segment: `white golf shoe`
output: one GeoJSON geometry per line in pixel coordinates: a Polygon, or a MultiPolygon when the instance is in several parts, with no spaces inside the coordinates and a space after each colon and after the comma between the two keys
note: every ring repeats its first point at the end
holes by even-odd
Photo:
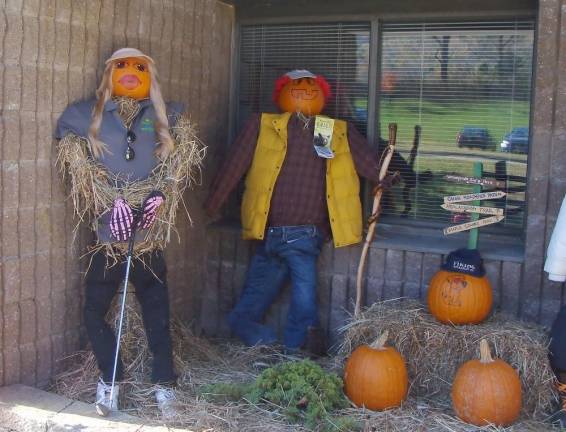
{"type": "Polygon", "coordinates": [[[178,406],[178,402],[176,397],[175,392],[172,388],[160,387],[155,390],[155,398],[159,409],[163,418],[169,420],[173,419],[179,415],[178,406]]]}
{"type": "MultiPolygon", "coordinates": [[[[104,413],[104,408],[99,408],[100,404],[104,407],[109,411],[118,411],[118,407],[119,385],[115,383],[113,392],[111,392],[111,385],[106,383],[100,378],[97,385],[96,398],[95,404],[97,408],[97,411],[102,410],[104,413]]],[[[108,415],[104,414],[100,413],[102,415],[108,415]]]]}

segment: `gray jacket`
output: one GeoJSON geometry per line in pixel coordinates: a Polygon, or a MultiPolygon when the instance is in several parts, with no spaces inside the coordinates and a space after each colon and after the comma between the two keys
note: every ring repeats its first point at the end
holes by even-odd
{"type": "MultiPolygon", "coordinates": [[[[131,145],[135,152],[134,160],[126,161],[125,156],[127,145],[126,137],[128,130],[124,125],[118,113],[116,104],[111,100],[106,103],[98,138],[108,146],[109,153],[105,153],[99,161],[113,174],[123,181],[130,182],[147,178],[158,163],[158,159],[154,155],[157,140],[154,125],[156,119],[154,107],[149,99],[140,101],[140,111],[130,128],[137,138],[131,145]]],[[[87,139],[92,113],[96,100],[91,100],[79,102],[68,106],[58,120],[55,135],[55,139],[61,139],[70,133],[87,139]]],[[[106,243],[115,241],[111,236],[109,224],[110,218],[110,211],[99,217],[97,234],[100,242],[106,243]]],[[[167,103],[167,114],[170,127],[174,124],[176,117],[184,111],[181,103],[167,103]]],[[[144,233],[140,232],[138,238],[143,239],[144,233]]]]}

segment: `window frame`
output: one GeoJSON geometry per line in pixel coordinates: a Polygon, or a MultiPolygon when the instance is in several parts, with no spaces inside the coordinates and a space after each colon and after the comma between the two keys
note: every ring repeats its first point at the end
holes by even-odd
{"type": "MultiPolygon", "coordinates": [[[[531,74],[531,83],[529,105],[529,142],[534,144],[532,139],[534,126],[534,103],[536,76],[536,56],[538,20],[536,16],[526,16],[512,16],[484,17],[478,20],[466,17],[459,20],[455,19],[436,19],[432,17],[423,20],[415,19],[410,20],[396,19],[380,21],[380,31],[378,41],[378,47],[379,53],[378,64],[381,65],[383,48],[382,37],[384,24],[402,25],[411,24],[433,24],[437,25],[459,23],[465,24],[466,22],[473,23],[477,21],[485,22],[512,21],[533,21],[533,40],[531,74]]],[[[420,228],[425,232],[435,228],[440,229],[448,225],[433,221],[420,220],[414,221],[405,220],[396,216],[389,216],[381,220],[390,226],[409,227],[416,229],[420,228]]],[[[526,188],[524,202],[524,217],[520,241],[514,246],[520,248],[523,255],[526,244],[527,222],[529,213],[528,204],[528,194],[531,159],[532,145],[530,145],[527,158],[526,183],[526,188]]],[[[488,237],[496,239],[495,243],[500,240],[504,242],[514,243],[512,230],[503,228],[496,233],[489,233],[488,237]]],[[[440,232],[437,237],[441,243],[451,244],[451,241],[445,241],[447,237],[456,238],[467,236],[468,230],[455,235],[444,236],[440,232]]],[[[373,136],[379,136],[379,126],[378,122],[380,105],[378,96],[376,96],[375,130],[373,136]]],[[[365,195],[362,203],[365,209],[371,197],[365,195]]],[[[377,72],[377,85],[381,85],[380,80],[381,76],[379,66],[377,72]]],[[[515,255],[506,253],[512,260],[516,259],[515,255]]],[[[467,241],[461,241],[461,246],[465,245],[467,241]]],[[[495,244],[491,240],[490,245],[495,244]]]]}
{"type": "MultiPolygon", "coordinates": [[[[498,20],[532,20],[534,24],[531,89],[529,122],[530,126],[529,138],[532,143],[529,150],[526,178],[525,207],[525,221],[519,243],[506,235],[496,236],[502,238],[505,245],[500,248],[488,238],[486,242],[480,241],[480,246],[487,243],[489,248],[481,253],[486,258],[517,262],[524,262],[528,226],[527,222],[530,214],[529,200],[532,160],[530,156],[536,143],[533,142],[536,82],[538,34],[538,9],[531,11],[509,9],[504,11],[488,12],[471,15],[467,12],[450,12],[445,15],[436,13],[378,14],[361,15],[357,14],[334,16],[296,16],[238,19],[234,31],[233,59],[231,70],[231,93],[229,115],[228,147],[236,137],[237,120],[239,116],[240,38],[243,26],[252,25],[277,25],[309,23],[366,22],[370,24],[370,34],[368,76],[368,107],[367,140],[372,145],[376,145],[376,139],[378,135],[379,101],[377,89],[380,85],[381,43],[382,25],[386,23],[415,23],[432,22],[436,23],[461,21],[460,22],[479,20],[485,21],[498,20]]],[[[427,251],[421,244],[414,244],[413,240],[389,242],[380,235],[380,231],[387,232],[393,229],[406,226],[412,229],[421,229],[421,227],[409,224],[380,221],[373,246],[378,248],[420,252],[427,251]]],[[[433,238],[440,240],[452,237],[449,241],[442,241],[429,249],[432,252],[447,253],[456,248],[452,240],[457,239],[460,234],[453,236],[445,236],[440,232],[433,238]]],[[[364,215],[368,215],[372,207],[371,188],[363,180],[361,194],[364,215]]],[[[467,243],[460,240],[456,242],[461,248],[467,243]]],[[[414,233],[413,239],[421,237],[420,233],[414,233]]]]}

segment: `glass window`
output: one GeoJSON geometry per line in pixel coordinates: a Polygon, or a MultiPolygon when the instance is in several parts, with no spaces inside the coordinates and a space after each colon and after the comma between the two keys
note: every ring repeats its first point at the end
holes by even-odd
{"type": "MultiPolygon", "coordinates": [[[[329,116],[353,122],[362,133],[367,134],[369,79],[378,80],[376,103],[376,135],[386,139],[388,122],[398,123],[397,150],[391,167],[401,172],[402,182],[385,194],[382,203],[382,221],[394,224],[407,224],[415,228],[430,227],[436,235],[441,234],[440,228],[469,221],[470,215],[450,212],[441,208],[444,196],[473,192],[473,187],[446,181],[445,175],[472,176],[479,162],[484,176],[503,180],[507,196],[498,200],[482,201],[481,206],[493,206],[505,209],[505,218],[502,222],[482,228],[482,232],[500,234],[516,238],[522,236],[525,217],[525,183],[530,145],[530,124],[534,21],[510,20],[494,22],[423,23],[381,23],[380,28],[377,76],[369,77],[370,22],[355,22],[245,25],[241,26],[237,115],[238,129],[253,112],[277,112],[271,97],[275,80],[288,70],[305,68],[326,77],[333,89],[333,95],[324,112],[329,116]],[[419,131],[418,141],[414,139],[416,126],[419,131]]],[[[234,214],[237,215],[238,204],[234,202],[234,214]]]]}
{"type": "Polygon", "coordinates": [[[403,181],[388,194],[383,204],[385,220],[414,225],[442,226],[469,221],[470,215],[450,212],[440,207],[444,196],[471,193],[474,187],[446,181],[445,175],[473,176],[476,163],[481,163],[484,177],[497,178],[505,182],[506,197],[497,200],[483,201],[481,206],[494,206],[505,209],[505,218],[502,222],[482,228],[482,232],[503,233],[514,236],[522,234],[525,217],[525,185],[528,163],[534,28],[533,21],[510,21],[504,22],[401,24],[387,23],[382,25],[378,99],[378,126],[380,137],[387,138],[388,122],[396,122],[398,126],[396,163],[392,166],[401,172],[403,181]],[[420,134],[415,140],[415,130],[418,126],[420,134]]]}

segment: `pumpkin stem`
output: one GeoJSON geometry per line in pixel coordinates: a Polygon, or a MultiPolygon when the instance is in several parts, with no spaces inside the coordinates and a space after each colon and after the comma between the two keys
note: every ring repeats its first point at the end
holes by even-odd
{"type": "Polygon", "coordinates": [[[389,335],[389,331],[385,330],[370,346],[371,348],[376,349],[383,349],[389,335]]]}
{"type": "Polygon", "coordinates": [[[490,363],[494,361],[492,357],[490,348],[488,343],[486,339],[482,339],[480,342],[480,362],[483,363],[490,363]]]}

